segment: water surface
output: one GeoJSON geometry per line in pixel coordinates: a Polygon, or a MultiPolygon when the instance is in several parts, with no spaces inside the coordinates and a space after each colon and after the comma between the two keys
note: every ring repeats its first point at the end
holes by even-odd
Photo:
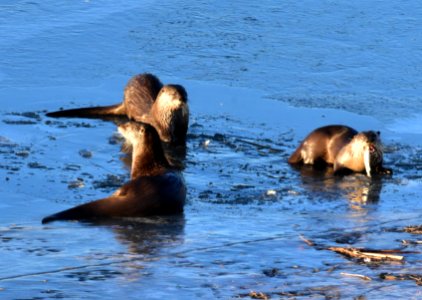
{"type": "Polygon", "coordinates": [[[420,236],[403,232],[405,226],[420,224],[421,214],[422,172],[420,74],[420,5],[414,1],[401,4],[359,1],[348,4],[332,1],[316,3],[288,1],[278,4],[268,1],[246,4],[239,1],[213,3],[177,1],[125,1],[124,5],[107,1],[76,1],[58,6],[54,1],[11,1],[0,4],[0,114],[0,191],[1,197],[0,250],[1,256],[0,296],[5,299],[118,298],[134,299],[249,298],[252,291],[273,297],[322,298],[350,298],[362,296],[371,299],[421,297],[420,288],[413,280],[389,281],[381,279],[380,274],[421,274],[421,245],[404,245],[401,240],[418,241],[420,236]],[[114,142],[115,125],[97,120],[53,120],[44,116],[44,112],[62,107],[108,104],[120,101],[124,85],[132,75],[147,71],[155,73],[166,82],[181,83],[188,89],[191,108],[188,165],[185,176],[189,191],[185,214],[178,218],[143,218],[92,224],[64,221],[41,226],[42,217],[65,208],[109,195],[130,176],[120,160],[120,145],[114,142]],[[293,169],[286,164],[287,157],[310,130],[329,123],[345,123],[360,130],[379,129],[386,144],[385,163],[394,170],[394,176],[369,179],[360,174],[339,178],[326,174],[293,169]],[[327,250],[327,246],[345,246],[413,251],[405,254],[404,263],[358,262],[327,250]],[[309,247],[299,236],[313,240],[322,247],[309,247]],[[343,273],[361,274],[370,277],[370,281],[347,276],[343,273]],[[92,158],[84,158],[81,151],[90,151],[92,158]]]}

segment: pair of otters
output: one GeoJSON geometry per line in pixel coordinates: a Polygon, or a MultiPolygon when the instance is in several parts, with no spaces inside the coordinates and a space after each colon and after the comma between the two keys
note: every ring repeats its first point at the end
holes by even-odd
{"type": "Polygon", "coordinates": [[[115,217],[124,217],[179,214],[183,212],[186,195],[186,188],[182,173],[186,152],[186,140],[189,118],[189,112],[186,89],[179,85],[163,85],[157,77],[151,74],[140,74],[132,78],[125,87],[123,102],[112,106],[83,108],[57,111],[46,114],[50,117],[78,117],[112,119],[120,122],[118,129],[125,139],[125,146],[132,150],[130,180],[109,197],[81,205],[46,217],[42,220],[43,224],[58,220],[80,220],[103,219],[115,217]],[[122,119],[127,122],[121,124],[122,119]]]}
{"type": "MultiPolygon", "coordinates": [[[[186,196],[186,189],[181,172],[183,168],[179,162],[186,157],[186,136],[188,127],[189,113],[187,102],[187,93],[181,85],[164,85],[152,74],[140,74],[131,79],[125,88],[123,103],[111,106],[64,110],[46,114],[51,117],[108,117],[123,116],[142,123],[130,122],[119,125],[119,131],[132,146],[131,180],[115,192],[112,196],[75,207],[44,218],[43,223],[59,220],[78,220],[101,219],[115,217],[133,217],[182,213],[186,196]]],[[[335,173],[342,173],[346,171],[365,172],[369,177],[373,174],[392,174],[391,170],[383,167],[383,155],[379,132],[370,131],[358,132],[350,127],[339,125],[332,125],[316,129],[308,135],[288,160],[289,164],[333,165],[335,173]]]]}

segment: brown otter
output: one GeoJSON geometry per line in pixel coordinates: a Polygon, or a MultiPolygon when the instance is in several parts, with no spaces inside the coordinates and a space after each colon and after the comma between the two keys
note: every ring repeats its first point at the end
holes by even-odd
{"type": "Polygon", "coordinates": [[[131,180],[120,188],[112,195],[109,197],[84,204],[75,207],[52,215],[47,217],[42,220],[43,224],[53,221],[60,220],[81,220],[104,219],[115,217],[135,217],[155,215],[160,215],[179,214],[183,212],[186,195],[186,189],[183,177],[181,173],[171,168],[165,158],[159,137],[155,129],[151,125],[130,122],[119,126],[119,130],[132,145],[133,149],[132,160],[131,180]]]}
{"type": "Polygon", "coordinates": [[[370,131],[366,131],[358,133],[355,129],[341,125],[331,125],[316,129],[307,136],[287,161],[291,164],[309,164],[317,166],[326,165],[333,165],[335,174],[351,171],[356,172],[365,172],[369,177],[373,174],[392,174],[392,170],[383,167],[383,155],[379,132],[370,131]]]}
{"type": "Polygon", "coordinates": [[[122,103],[109,106],[93,107],[74,109],[62,110],[45,114],[50,117],[74,117],[97,118],[124,117],[137,121],[149,124],[155,127],[162,141],[176,145],[181,145],[185,144],[189,118],[189,110],[187,102],[187,94],[183,86],[170,84],[164,86],[158,78],[151,74],[146,73],[137,75],[130,79],[124,90],[124,98],[122,103]]]}

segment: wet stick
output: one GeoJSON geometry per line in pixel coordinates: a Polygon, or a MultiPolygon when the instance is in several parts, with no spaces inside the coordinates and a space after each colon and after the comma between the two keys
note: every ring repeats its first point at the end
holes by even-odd
{"type": "Polygon", "coordinates": [[[312,241],[306,238],[302,235],[299,236],[301,240],[305,242],[308,246],[313,246],[311,247],[315,246],[315,243],[312,241]]]}
{"type": "Polygon", "coordinates": [[[409,233],[416,234],[422,234],[422,225],[417,225],[413,226],[408,226],[404,228],[404,231],[409,233]]]}
{"type": "Polygon", "coordinates": [[[380,261],[381,260],[402,261],[404,260],[404,256],[384,253],[374,252],[370,252],[364,249],[351,248],[337,247],[329,247],[328,250],[336,252],[345,255],[349,257],[361,259],[367,259],[380,261]]]}
{"type": "Polygon", "coordinates": [[[372,261],[372,260],[377,261],[403,261],[405,256],[400,255],[396,255],[397,253],[401,254],[408,253],[416,253],[412,251],[406,251],[390,249],[376,250],[360,248],[344,247],[336,247],[332,246],[330,247],[326,246],[318,245],[311,240],[307,238],[300,234],[300,239],[305,242],[309,246],[314,247],[320,249],[329,250],[349,257],[372,261]]]}
{"type": "Polygon", "coordinates": [[[364,280],[369,281],[373,280],[369,277],[364,275],[359,274],[355,274],[343,272],[340,273],[340,274],[347,277],[351,277],[358,278],[364,280]]]}
{"type": "Polygon", "coordinates": [[[422,275],[418,274],[397,274],[385,273],[381,273],[380,276],[381,279],[390,281],[397,280],[401,281],[402,280],[413,280],[418,285],[422,285],[422,275]]]}

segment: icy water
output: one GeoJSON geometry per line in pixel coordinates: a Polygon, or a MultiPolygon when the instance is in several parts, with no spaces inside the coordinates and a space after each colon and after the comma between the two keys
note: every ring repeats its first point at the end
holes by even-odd
{"type": "Polygon", "coordinates": [[[1,1],[0,8],[0,209],[0,299],[164,299],[196,299],[303,298],[420,299],[422,295],[419,278],[422,274],[421,235],[404,232],[404,227],[422,224],[422,98],[422,51],[422,5],[417,2],[356,1],[346,4],[339,1],[228,2],[182,1],[125,1],[124,5],[110,1],[68,1],[59,5],[54,1],[1,1]],[[165,82],[183,84],[188,91],[191,110],[186,178],[189,194],[184,216],[172,218],[142,218],[99,223],[63,222],[41,225],[42,217],[63,209],[108,195],[129,178],[129,171],[123,167],[115,124],[96,120],[46,118],[44,112],[59,108],[117,103],[121,100],[124,86],[131,75],[151,71],[165,82]],[[342,123],[360,130],[380,130],[385,144],[385,164],[395,170],[392,177],[369,178],[359,174],[339,178],[305,169],[295,170],[285,163],[289,155],[308,132],[320,125],[342,123]],[[327,249],[331,246],[397,250],[405,259],[400,262],[379,262],[350,259],[327,249]],[[387,280],[386,273],[404,280],[387,280]],[[303,239],[313,241],[315,245],[308,245],[303,239]]]}

